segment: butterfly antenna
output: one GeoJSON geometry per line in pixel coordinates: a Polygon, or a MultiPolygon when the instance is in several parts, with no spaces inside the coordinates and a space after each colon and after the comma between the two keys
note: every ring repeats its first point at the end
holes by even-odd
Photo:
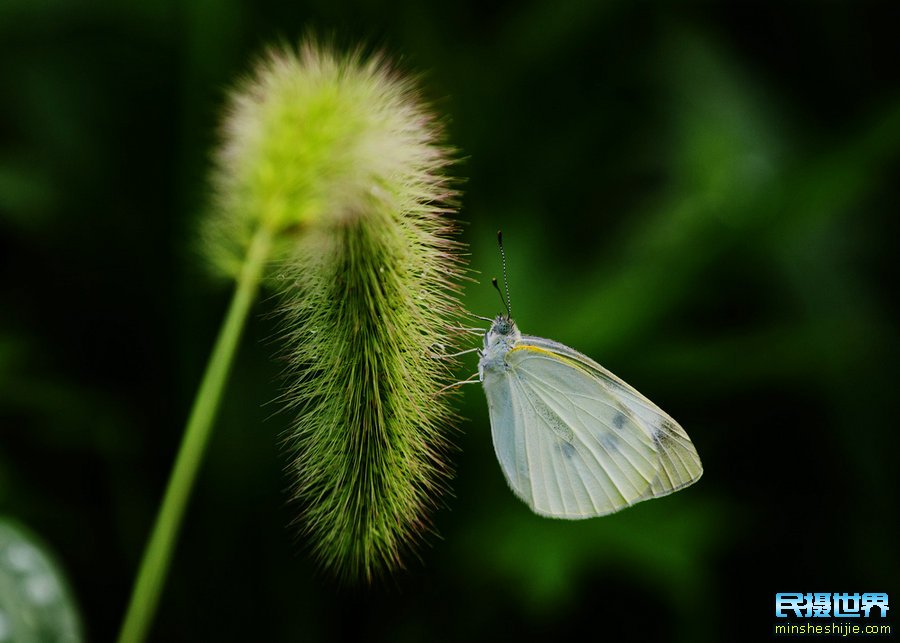
{"type": "MultiPolygon", "coordinates": [[[[506,295],[505,305],[507,310],[508,316],[511,317],[511,305],[510,300],[506,258],[503,246],[502,230],[498,230],[497,234],[498,244],[501,256],[503,276],[506,295]]],[[[494,284],[497,288],[496,280],[494,278],[494,284]]],[[[501,294],[501,300],[502,298],[502,292],[501,294]]]]}
{"type": "Polygon", "coordinates": [[[507,302],[504,298],[502,292],[499,287],[496,277],[492,277],[492,286],[496,289],[503,305],[507,310],[507,317],[511,316],[510,313],[509,307],[507,302]]]}

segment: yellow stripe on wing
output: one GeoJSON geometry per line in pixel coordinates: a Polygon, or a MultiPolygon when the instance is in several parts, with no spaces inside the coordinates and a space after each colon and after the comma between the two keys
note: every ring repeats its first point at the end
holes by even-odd
{"type": "Polygon", "coordinates": [[[594,374],[577,361],[561,354],[533,345],[518,345],[511,349],[508,354],[511,354],[518,351],[526,351],[553,358],[573,368],[580,370],[588,375],[594,374]]]}

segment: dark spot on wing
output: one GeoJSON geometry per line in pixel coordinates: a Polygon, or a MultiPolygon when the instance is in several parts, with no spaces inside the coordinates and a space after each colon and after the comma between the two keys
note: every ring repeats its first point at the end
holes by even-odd
{"type": "Polygon", "coordinates": [[[613,418],[613,427],[619,430],[623,428],[626,421],[626,416],[621,411],[617,411],[613,418]]]}
{"type": "Polygon", "coordinates": [[[662,419],[659,427],[653,426],[653,436],[654,446],[658,449],[663,446],[669,446],[672,442],[672,436],[675,432],[673,423],[666,419],[662,419]]]}
{"type": "Polygon", "coordinates": [[[576,451],[575,447],[571,443],[567,442],[561,442],[559,445],[560,450],[566,459],[571,459],[575,455],[576,451]]]}

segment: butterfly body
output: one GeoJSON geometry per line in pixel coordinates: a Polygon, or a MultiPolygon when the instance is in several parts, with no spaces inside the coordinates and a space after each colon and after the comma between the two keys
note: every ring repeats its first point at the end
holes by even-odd
{"type": "Polygon", "coordinates": [[[662,496],[694,483],[703,471],[693,444],[679,424],[634,389],[588,357],[554,341],[522,334],[508,314],[496,317],[485,335],[479,363],[479,375],[488,401],[495,452],[506,479],[514,493],[539,515],[568,519],[580,519],[609,514],[643,500],[662,496]]]}

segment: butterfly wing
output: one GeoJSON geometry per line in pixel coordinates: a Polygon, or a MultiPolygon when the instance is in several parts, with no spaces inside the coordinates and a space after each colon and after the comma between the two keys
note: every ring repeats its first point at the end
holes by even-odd
{"type": "Polygon", "coordinates": [[[645,431],[651,435],[658,455],[658,472],[649,489],[647,498],[661,497],[690,485],[700,478],[703,471],[701,462],[694,446],[684,429],[660,408],[618,377],[588,357],[566,346],[554,341],[531,336],[523,336],[521,344],[544,350],[572,362],[589,373],[601,382],[604,387],[620,404],[624,405],[645,431]]]}
{"type": "Polygon", "coordinates": [[[484,383],[489,403],[495,451],[511,489],[537,513],[548,516],[573,519],[605,515],[645,499],[666,494],[699,478],[699,459],[682,429],[670,418],[635,391],[584,356],[589,364],[582,364],[567,347],[536,338],[526,338],[505,356],[509,370],[486,377],[484,383]],[[688,446],[694,460],[683,457],[688,446]]]}
{"type": "Polygon", "coordinates": [[[533,494],[530,485],[530,473],[524,433],[521,429],[525,424],[525,418],[522,413],[522,408],[517,395],[519,391],[513,389],[511,378],[505,373],[486,372],[482,381],[488,403],[490,420],[492,431],[492,439],[498,461],[510,487],[521,499],[531,506],[533,494]]]}

